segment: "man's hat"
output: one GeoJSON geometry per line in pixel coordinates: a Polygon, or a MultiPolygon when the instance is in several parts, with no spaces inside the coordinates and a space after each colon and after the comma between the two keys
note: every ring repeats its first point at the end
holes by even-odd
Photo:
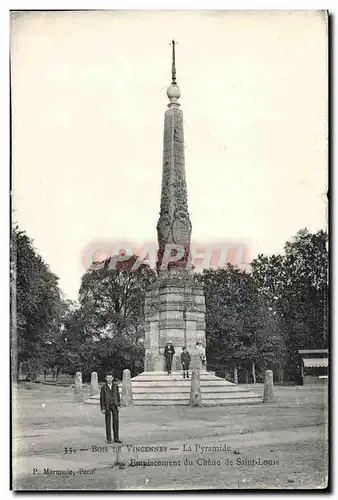
{"type": "Polygon", "coordinates": [[[172,341],[170,340],[168,340],[167,343],[171,343],[172,345],[172,341]]]}
{"type": "Polygon", "coordinates": [[[184,346],[183,345],[182,350],[185,350],[187,348],[184,346]]]}

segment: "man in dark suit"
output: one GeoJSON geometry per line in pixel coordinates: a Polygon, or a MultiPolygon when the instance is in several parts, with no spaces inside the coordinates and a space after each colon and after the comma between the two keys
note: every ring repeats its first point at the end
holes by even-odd
{"type": "Polygon", "coordinates": [[[113,425],[114,443],[121,443],[119,436],[119,415],[118,413],[120,405],[120,398],[119,389],[117,383],[113,378],[112,374],[106,374],[106,383],[101,388],[100,396],[100,400],[101,412],[105,414],[106,433],[107,443],[110,444],[112,440],[111,431],[111,416],[112,414],[113,425]]]}
{"type": "Polygon", "coordinates": [[[171,374],[172,366],[173,355],[175,354],[175,350],[172,341],[168,341],[165,347],[164,352],[164,356],[166,364],[166,367],[168,375],[171,374]]]}

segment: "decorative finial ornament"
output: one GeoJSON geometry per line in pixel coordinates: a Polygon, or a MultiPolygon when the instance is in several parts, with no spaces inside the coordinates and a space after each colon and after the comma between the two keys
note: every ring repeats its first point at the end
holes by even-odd
{"type": "Polygon", "coordinates": [[[171,84],[168,88],[167,91],[167,95],[170,100],[170,104],[168,105],[169,107],[175,104],[176,106],[180,106],[181,105],[177,102],[180,96],[180,89],[176,81],[176,72],[175,51],[175,46],[177,42],[173,39],[171,43],[172,47],[172,80],[171,84]]]}
{"type": "Polygon", "coordinates": [[[172,41],[172,84],[176,84],[176,72],[175,55],[175,43],[176,43],[174,39],[172,41]]]}

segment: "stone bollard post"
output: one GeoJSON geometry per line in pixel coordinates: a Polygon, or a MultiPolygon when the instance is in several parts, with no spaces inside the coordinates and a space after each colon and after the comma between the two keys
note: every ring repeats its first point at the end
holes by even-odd
{"type": "Polygon", "coordinates": [[[100,391],[98,383],[98,376],[97,372],[92,372],[91,375],[90,395],[90,397],[97,395],[100,391]]]}
{"type": "Polygon", "coordinates": [[[274,393],[273,378],[273,374],[272,370],[266,370],[265,373],[264,388],[263,399],[263,403],[266,403],[275,402],[274,393]]]}
{"type": "Polygon", "coordinates": [[[238,367],[234,366],[234,383],[237,384],[238,384],[238,373],[237,368],[238,367]]]}
{"type": "Polygon", "coordinates": [[[125,369],[123,372],[122,389],[122,405],[125,406],[131,406],[133,403],[132,385],[131,380],[131,374],[129,369],[125,369]]]}
{"type": "Polygon", "coordinates": [[[81,372],[77,372],[75,376],[74,393],[74,402],[82,402],[83,400],[83,395],[82,380],[82,376],[81,372]]]}
{"type": "Polygon", "coordinates": [[[197,407],[202,405],[201,391],[200,388],[200,379],[199,372],[195,369],[193,369],[191,377],[191,383],[190,402],[190,406],[192,406],[197,407]]]}

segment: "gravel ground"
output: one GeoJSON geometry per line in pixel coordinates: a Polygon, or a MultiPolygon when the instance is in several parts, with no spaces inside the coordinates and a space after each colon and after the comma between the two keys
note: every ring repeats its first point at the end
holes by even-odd
{"type": "MultiPolygon", "coordinates": [[[[249,489],[313,489],[326,487],[328,474],[327,417],[327,389],[322,387],[275,387],[276,403],[261,405],[200,408],[184,407],[129,407],[120,409],[120,432],[123,443],[119,451],[105,443],[104,420],[97,405],[73,403],[72,388],[21,382],[13,394],[13,488],[17,490],[134,490],[249,489]],[[144,447],[157,447],[151,451],[144,447]]],[[[262,393],[263,386],[250,384],[250,389],[262,393]]]]}

